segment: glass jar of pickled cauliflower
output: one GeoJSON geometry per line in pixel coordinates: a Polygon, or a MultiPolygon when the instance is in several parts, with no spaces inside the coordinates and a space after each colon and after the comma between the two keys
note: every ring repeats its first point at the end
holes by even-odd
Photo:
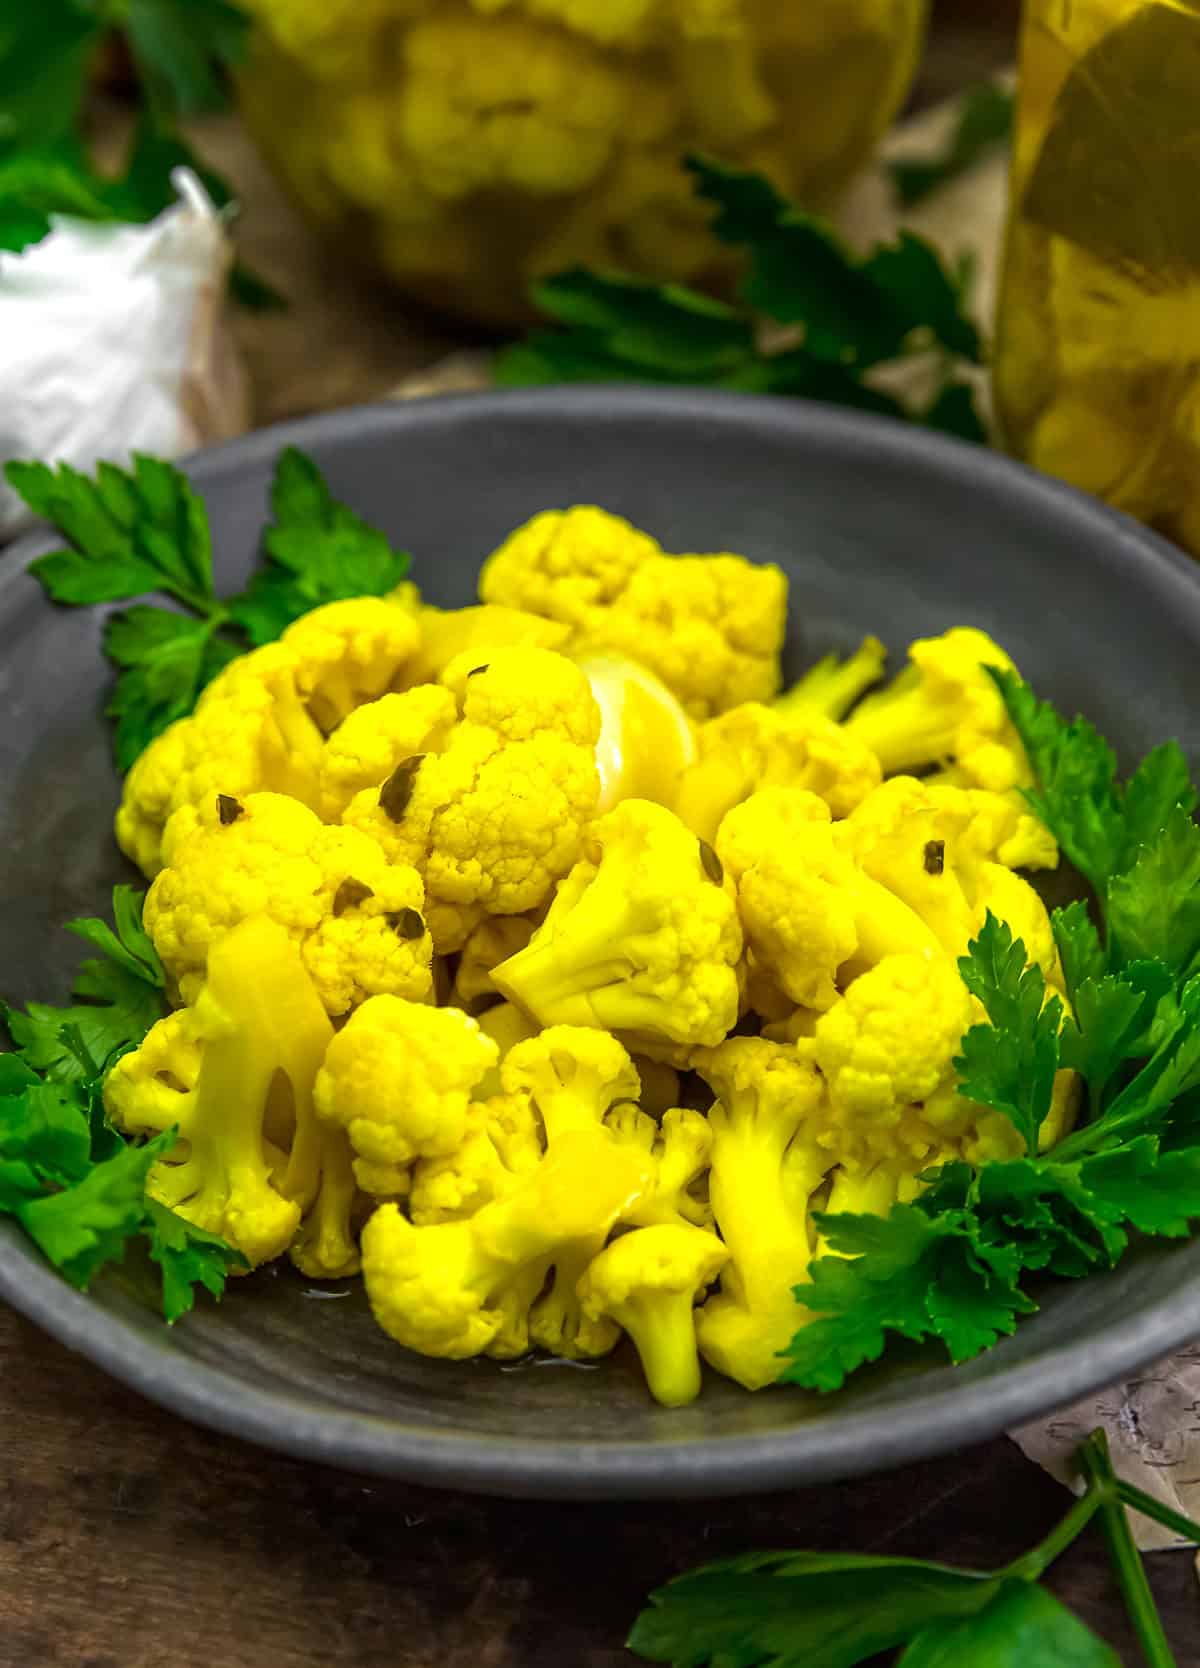
{"type": "Polygon", "coordinates": [[[825,205],[868,155],[907,93],[922,42],[927,0],[243,0],[258,24],[253,58],[241,81],[243,110],[261,147],[308,214],[407,288],[437,304],[497,322],[525,316],[530,279],[575,263],[622,268],[662,280],[703,282],[720,274],[722,259],[680,161],[695,149],[768,173],[781,188],[816,208],[825,205]]]}
{"type": "Polygon", "coordinates": [[[998,414],[1006,441],[1026,461],[1095,494],[1200,552],[1200,0],[1025,0],[1010,223],[997,329],[995,383],[998,414]]]}

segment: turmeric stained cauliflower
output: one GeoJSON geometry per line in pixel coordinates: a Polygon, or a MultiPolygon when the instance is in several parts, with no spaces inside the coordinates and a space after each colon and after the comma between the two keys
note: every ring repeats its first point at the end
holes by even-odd
{"type": "Polygon", "coordinates": [[[258,27],[250,61],[240,76],[241,106],[260,143],[312,217],[336,237],[355,231],[357,244],[409,290],[488,319],[511,322],[527,315],[529,279],[578,263],[635,270],[660,279],[703,281],[727,266],[679,160],[697,149],[767,170],[780,186],[820,207],[855,173],[901,103],[914,68],[926,11],[918,0],[808,0],[800,7],[755,0],[366,0],[359,6],[340,0],[247,0],[258,27]]]}
{"type": "Polygon", "coordinates": [[[671,690],[692,717],[705,718],[746,701],[767,701],[778,687],[788,585],[778,567],[753,565],[738,555],[678,556],[666,555],[652,538],[619,517],[594,507],[578,506],[565,511],[545,511],[514,532],[483,565],[479,592],[485,602],[504,604],[562,622],[571,628],[570,652],[625,655],[647,667],[671,690]]]}
{"type": "Polygon", "coordinates": [[[881,781],[880,767],[873,753],[834,722],[812,712],[783,712],[750,702],[698,728],[696,761],[681,775],[673,806],[686,825],[711,842],[725,814],[758,790],[775,787],[807,790],[825,801],[834,817],[846,817],[881,781]]]}
{"type": "Polygon", "coordinates": [[[313,1100],[320,1117],[347,1130],[354,1155],[354,1172],[362,1191],[385,1199],[408,1191],[408,1170],[418,1157],[439,1157],[455,1152],[466,1134],[469,1097],[498,1055],[496,1046],[470,1017],[454,1008],[439,1009],[381,994],[363,1003],[331,1041],[316,1081],[313,1100]]]}
{"type": "Polygon", "coordinates": [[[357,794],[385,782],[399,762],[440,748],[458,718],[457,704],[450,690],[435,684],[423,684],[402,693],[390,693],[354,709],[325,741],[319,772],[319,810],[326,821],[337,822],[357,794]]]}
{"type": "Polygon", "coordinates": [[[506,1194],[491,1201],[468,1218],[417,1226],[406,1220],[395,1204],[384,1204],[372,1215],[363,1233],[363,1267],[368,1297],[379,1324],[399,1342],[428,1355],[462,1359],[485,1352],[507,1358],[523,1354],[529,1346],[529,1311],[553,1266],[563,1261],[576,1267],[581,1247],[603,1242],[618,1218],[633,1205],[647,1184],[647,1168],[641,1155],[599,1126],[569,1130],[544,1158],[506,1194]]]}
{"type": "Polygon", "coordinates": [[[289,795],[320,811],[324,732],[338,723],[358,702],[380,696],[400,674],[419,643],[419,631],[411,612],[387,601],[367,597],[333,603],[309,612],[287,629],[281,639],[233,660],[205,689],[192,716],[177,721],[151,743],[129,771],[115,825],[118,846],[152,879],[161,865],[161,837],[170,814],[183,805],[197,806],[221,793],[238,799],[259,790],[289,795]]]}
{"type": "Polygon", "coordinates": [[[105,1108],[116,1127],[138,1136],[179,1128],[177,1149],[152,1167],[147,1184],[149,1194],[200,1228],[224,1238],[254,1266],[282,1255],[290,1246],[299,1265],[312,1276],[336,1277],[356,1271],[359,1262],[350,1222],[354,1193],[340,1131],[322,1131],[313,1114],[313,1084],[334,1032],[293,943],[281,927],[261,915],[243,921],[213,946],[206,982],[193,1005],[160,1020],[137,1049],[117,1060],[104,1085],[105,1108]]]}
{"type": "MultiPolygon", "coordinates": [[[[798,1054],[816,1066],[827,1084],[827,1095],[812,1123],[812,1141],[852,1171],[868,1170],[877,1162],[899,1162],[910,1173],[959,1157],[973,1164],[1022,1156],[1023,1146],[1017,1127],[1002,1113],[984,1110],[958,1095],[955,1064],[964,1034],[972,1023],[987,1023],[981,1008],[969,995],[951,957],[892,955],[854,981],[834,1006],[816,1020],[812,1035],[795,1043],[798,1054]]],[[[1043,1149],[1062,1138],[1073,1114],[1076,1085],[1073,1072],[1060,1072],[1053,1105],[1040,1136],[1043,1149]]]]}
{"type": "Polygon", "coordinates": [[[718,1370],[750,1389],[761,1388],[778,1378],[780,1354],[800,1324],[792,1288],[805,1280],[814,1244],[808,1221],[809,1199],[835,1161],[812,1142],[808,1128],[823,1096],[819,1073],[792,1049],[755,1038],[735,1038],[700,1057],[697,1069],[718,1097],[709,1114],[712,1136],[710,1192],[717,1228],[729,1253],[718,1293],[709,1298],[696,1317],[700,1351],[718,1370]]]}
{"type": "Polygon", "coordinates": [[[168,819],[177,808],[215,801],[218,792],[239,799],[259,790],[288,795],[314,808],[318,806],[323,739],[298,689],[300,665],[297,655],[279,644],[270,644],[233,661],[204,691],[192,716],[177,721],[147,746],[128,773],[114,827],[119,847],[152,879],[162,865],[162,835],[168,819]]]}
{"type": "Polygon", "coordinates": [[[460,954],[453,984],[454,999],[467,1012],[476,1013],[497,1002],[499,993],[491,977],[493,969],[526,946],[535,930],[535,923],[529,916],[489,916],[472,931],[460,954]]]}
{"type": "Polygon", "coordinates": [[[686,1224],[662,1224],[638,1229],[617,1239],[591,1262],[578,1284],[583,1314],[594,1326],[606,1322],[628,1333],[637,1350],[649,1390],[660,1404],[673,1408],[691,1403],[701,1391],[701,1372],[696,1340],[695,1303],[729,1259],[729,1249],[713,1234],[686,1224]]]}
{"type": "Polygon", "coordinates": [[[379,697],[406,677],[407,669],[420,644],[420,631],[414,612],[394,601],[372,597],[356,597],[326,604],[301,616],[285,630],[280,641],[299,659],[298,687],[319,727],[327,732],[341,722],[356,706],[379,697]]]}
{"type": "Polygon", "coordinates": [[[887,775],[937,765],[952,765],[960,783],[1000,792],[1032,785],[1032,775],[1021,742],[1007,715],[1004,701],[985,667],[1015,670],[1010,657],[982,631],[959,626],[935,638],[917,640],[909,648],[909,664],[886,688],[864,699],[844,724],[847,732],[875,753],[887,775]]]}
{"type": "Polygon", "coordinates": [[[534,647],[498,650],[484,666],[470,664],[470,654],[451,664],[445,676],[459,703],[462,718],[449,732],[442,749],[400,761],[383,785],[356,793],[343,814],[343,823],[370,836],[392,862],[413,866],[423,878],[430,930],[438,954],[457,951],[486,914],[520,914],[539,907],[578,857],[585,826],[596,808],[599,786],[594,753],[600,718],[582,672],[561,655],[534,647]]]}
{"type": "Polygon", "coordinates": [[[1054,867],[1059,859],[1056,843],[1014,797],[983,790],[964,790],[898,776],[885,783],[865,800],[843,824],[843,837],[862,869],[917,913],[953,957],[962,956],[983,925],[989,908],[999,919],[1009,920],[1052,983],[1063,982],[1049,917],[1037,893],[1006,864],[1019,855],[1032,866],[1054,867]],[[1007,854],[1007,862],[996,861],[1001,851],[1007,854]]]}
{"type": "Polygon", "coordinates": [[[818,1009],[830,1008],[849,979],[893,952],[941,953],[939,941],[922,916],[861,869],[846,838],[844,824],[831,824],[827,806],[814,795],[795,789],[767,788],[750,796],[726,815],[717,834],[716,851],[734,887],[748,952],[748,997],[753,1005],[770,1005],[772,986],[797,1005],[818,1009]]]}
{"type": "Polygon", "coordinates": [[[718,1043],[736,1023],[738,1004],[736,966],[743,944],[732,893],[714,854],[663,807],[629,799],[587,829],[583,859],[561,883],[548,914],[526,948],[492,971],[496,987],[545,1025],[582,1025],[625,1033],[640,1046],[659,1041],[687,1046],[718,1043]]]}
{"type": "Polygon", "coordinates": [[[307,972],[331,1016],[341,1016],[371,995],[388,994],[424,1001],[431,989],[431,945],[422,911],[424,900],[420,876],[411,868],[389,862],[376,843],[352,829],[327,827],[300,802],[278,794],[254,793],[239,801],[223,796],[175,812],[162,843],[166,865],[152,884],[144,906],[144,924],[184,1002],[192,1001],[202,986],[211,950],[229,930],[251,916],[266,915],[284,928],[299,948],[307,972]]]}

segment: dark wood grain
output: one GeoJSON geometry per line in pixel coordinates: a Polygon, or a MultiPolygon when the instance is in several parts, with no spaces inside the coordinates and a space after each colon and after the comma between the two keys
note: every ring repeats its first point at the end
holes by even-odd
{"type": "MultiPolygon", "coordinates": [[[[760,1545],[854,1548],[929,1556],[983,1566],[1003,1562],[1036,1540],[1064,1509],[1066,1494],[1005,1441],[857,1484],[780,1496],[708,1504],[571,1506],[483,1500],[353,1477],[275,1457],[182,1424],[73,1357],[8,1310],[0,1310],[0,1668],[614,1668],[632,1661],[622,1649],[623,1635],[648,1589],[695,1563],[760,1545]]],[[[1053,1585],[1134,1665],[1137,1661],[1098,1539],[1088,1536],[1058,1565],[1053,1585]]],[[[1153,1583],[1184,1668],[1200,1668],[1200,1597],[1189,1557],[1159,1554],[1151,1560],[1153,1583]]]]}

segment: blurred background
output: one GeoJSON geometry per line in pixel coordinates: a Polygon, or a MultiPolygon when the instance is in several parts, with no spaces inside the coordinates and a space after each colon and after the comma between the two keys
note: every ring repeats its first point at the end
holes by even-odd
{"type": "MultiPolygon", "coordinates": [[[[182,116],[181,128],[201,159],[226,178],[241,207],[234,238],[245,266],[286,300],[286,308],[236,311],[232,326],[248,367],[256,424],[378,397],[449,353],[489,343],[520,313],[519,297],[535,251],[544,266],[613,261],[643,267],[653,275],[697,281],[709,277],[689,255],[696,236],[688,204],[673,221],[658,212],[654,123],[670,120],[641,97],[635,105],[647,134],[645,148],[630,157],[627,195],[601,205],[588,179],[589,157],[560,143],[525,163],[531,175],[551,164],[579,171],[575,220],[554,208],[556,247],[546,248],[535,191],[493,191],[486,158],[476,157],[477,185],[445,177],[462,110],[437,99],[437,78],[500,77],[512,52],[514,78],[537,81],[553,114],[555,69],[509,9],[473,20],[473,33],[436,32],[437,17],[425,23],[412,51],[424,54],[432,95],[403,114],[421,178],[396,158],[384,120],[395,123],[395,94],[359,96],[356,57],[371,50],[383,15],[394,21],[405,0],[362,0],[350,7],[299,0],[246,0],[260,30],[237,111],[182,116]],[[639,215],[633,200],[639,191],[649,208],[639,215]],[[489,219],[489,199],[502,205],[489,219]]],[[[920,0],[835,0],[831,12],[852,23],[857,8],[874,24],[887,8],[879,63],[864,46],[870,32],[846,34],[844,79],[830,7],[763,3],[779,36],[760,55],[780,64],[776,86],[797,89],[791,156],[782,160],[738,137],[739,122],[753,134],[753,89],[739,86],[725,53],[710,73],[697,52],[691,94],[714,107],[701,141],[725,138],[722,150],[775,174],[809,200],[826,198],[867,155],[895,110],[921,110],[953,96],[1014,62],[1019,0],[934,0],[924,54],[918,58],[920,0]],[[814,124],[802,114],[816,87],[797,85],[799,56],[789,59],[787,33],[810,15],[833,43],[821,68],[826,106],[850,130],[842,154],[806,165],[814,124]]],[[[134,90],[128,57],[113,49],[93,119],[100,148],[115,156],[127,139],[134,90]]],[[[573,124],[602,126],[606,85],[580,71],[565,94],[573,124]]],[[[606,44],[584,39],[578,63],[606,67],[606,44]]],[[[622,0],[577,0],[575,14],[622,11],[622,0]]],[[[657,149],[679,155],[679,135],[671,132],[657,149]]]]}

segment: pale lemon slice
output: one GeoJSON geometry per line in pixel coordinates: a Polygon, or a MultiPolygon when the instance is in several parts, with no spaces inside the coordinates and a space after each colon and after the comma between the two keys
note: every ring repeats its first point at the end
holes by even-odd
{"type": "Polygon", "coordinates": [[[633,661],[620,656],[590,655],[578,660],[601,712],[601,734],[595,751],[601,783],[600,810],[605,812],[621,800],[638,797],[671,807],[680,773],[697,757],[693,726],[676,698],[657,677],[633,661]]]}

